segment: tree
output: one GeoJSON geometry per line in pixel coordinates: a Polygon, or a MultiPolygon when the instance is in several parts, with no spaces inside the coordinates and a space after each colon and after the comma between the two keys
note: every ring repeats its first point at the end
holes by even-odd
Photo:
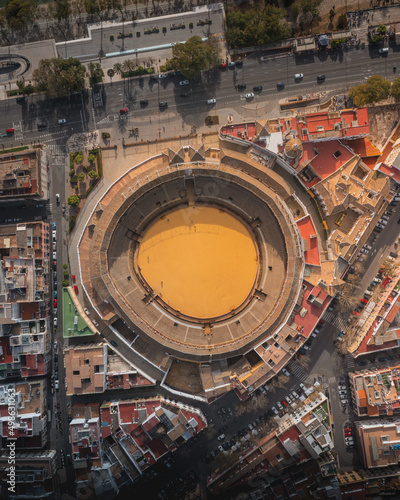
{"type": "Polygon", "coordinates": [[[96,63],[91,62],[88,64],[88,68],[90,76],[89,80],[92,85],[101,82],[104,75],[104,73],[100,64],[100,63],[96,62],[96,63]]]}
{"type": "Polygon", "coordinates": [[[64,263],[62,267],[64,269],[68,269],[68,264],[64,263]]]}
{"type": "Polygon", "coordinates": [[[205,42],[198,36],[194,36],[185,42],[174,45],[173,50],[173,58],[168,63],[188,78],[192,78],[200,74],[204,70],[216,65],[218,60],[217,55],[211,46],[205,42]]]}
{"type": "Polygon", "coordinates": [[[35,91],[34,87],[30,84],[29,84],[25,86],[24,82],[20,81],[17,81],[17,85],[19,90],[19,93],[23,95],[31,95],[35,91]]]}
{"type": "Polygon", "coordinates": [[[71,14],[70,0],[55,0],[54,4],[53,13],[54,17],[59,21],[66,20],[71,14]]]}
{"type": "Polygon", "coordinates": [[[340,30],[342,30],[346,28],[347,24],[346,16],[347,15],[343,14],[338,17],[337,25],[337,29],[340,30]]]}
{"type": "Polygon", "coordinates": [[[67,201],[69,205],[74,207],[78,205],[79,205],[80,201],[80,196],[78,195],[73,195],[69,196],[67,201]]]}
{"type": "Polygon", "coordinates": [[[341,47],[342,44],[345,43],[345,38],[341,38],[339,39],[335,39],[330,42],[330,45],[333,50],[334,50],[341,47]]]}
{"type": "Polygon", "coordinates": [[[100,12],[100,8],[99,4],[97,0],[84,0],[84,6],[87,13],[87,14],[92,15],[99,14],[100,12]]]}
{"type": "Polygon", "coordinates": [[[287,38],[291,35],[292,29],[285,19],[286,11],[271,5],[266,5],[262,12],[255,9],[251,9],[243,13],[238,11],[227,12],[226,19],[227,28],[225,36],[227,41],[232,48],[239,48],[245,46],[250,46],[270,43],[287,38]]]}
{"type": "Polygon", "coordinates": [[[135,65],[134,61],[130,59],[125,59],[127,60],[124,60],[121,66],[123,72],[128,73],[134,70],[136,65],[135,65]]]}
{"type": "Polygon", "coordinates": [[[391,88],[391,92],[390,90],[391,95],[396,101],[400,100],[400,77],[397,77],[393,82],[391,88]]]}
{"type": "Polygon", "coordinates": [[[91,165],[95,160],[96,157],[95,156],[93,153],[90,153],[88,156],[88,160],[91,165]]]}
{"type": "Polygon", "coordinates": [[[366,83],[350,88],[349,92],[349,96],[353,101],[357,108],[366,104],[372,104],[388,98],[390,93],[391,82],[380,75],[375,75],[370,77],[369,77],[366,83]]]}
{"type": "Polygon", "coordinates": [[[377,28],[377,32],[381,35],[385,35],[387,30],[386,25],[383,24],[381,25],[377,28]]]}
{"type": "Polygon", "coordinates": [[[82,182],[85,180],[85,174],[82,172],[78,174],[78,179],[81,183],[82,182]]]}
{"type": "Polygon", "coordinates": [[[115,63],[113,67],[114,72],[117,74],[121,75],[122,71],[123,71],[122,68],[122,64],[120,63],[115,63]]]}
{"type": "Polygon", "coordinates": [[[74,162],[79,165],[83,163],[84,157],[82,153],[80,152],[75,155],[74,162]]]}
{"type": "Polygon", "coordinates": [[[82,91],[85,85],[85,67],[75,58],[64,59],[58,58],[40,60],[38,68],[33,71],[33,79],[39,91],[44,91],[49,97],[64,97],[76,92],[82,91]]]}
{"type": "Polygon", "coordinates": [[[382,35],[378,34],[371,36],[371,40],[370,38],[371,44],[377,44],[381,43],[383,39],[382,35]]]}
{"type": "Polygon", "coordinates": [[[314,21],[320,18],[318,8],[322,0],[299,0],[300,4],[300,9],[302,13],[301,17],[303,22],[304,23],[309,26],[313,25],[314,21]]]}
{"type": "Polygon", "coordinates": [[[107,70],[107,74],[110,78],[111,80],[114,77],[115,73],[113,69],[111,68],[107,70]]]}
{"type": "Polygon", "coordinates": [[[6,5],[4,9],[4,15],[8,25],[11,30],[21,30],[33,21],[35,16],[36,6],[33,0],[9,0],[6,5]]]}
{"type": "Polygon", "coordinates": [[[68,279],[64,279],[63,281],[62,279],[62,286],[65,287],[69,286],[69,281],[68,279]]]}
{"type": "Polygon", "coordinates": [[[93,179],[97,177],[97,172],[93,170],[90,170],[88,174],[91,179],[93,179]]]}

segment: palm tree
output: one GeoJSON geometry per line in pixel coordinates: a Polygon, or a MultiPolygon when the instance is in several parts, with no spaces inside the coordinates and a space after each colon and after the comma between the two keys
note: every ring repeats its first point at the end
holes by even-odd
{"type": "Polygon", "coordinates": [[[122,71],[123,71],[122,64],[118,62],[114,64],[113,69],[115,74],[121,75],[122,71]]]}

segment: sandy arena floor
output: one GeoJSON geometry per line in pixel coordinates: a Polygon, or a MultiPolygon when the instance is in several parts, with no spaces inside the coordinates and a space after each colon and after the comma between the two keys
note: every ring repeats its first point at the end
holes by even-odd
{"type": "Polygon", "coordinates": [[[147,231],[140,245],[138,257],[138,263],[142,273],[148,283],[161,298],[173,308],[184,314],[198,318],[211,318],[225,314],[239,306],[250,293],[256,277],[257,269],[257,253],[253,239],[245,226],[233,216],[216,208],[208,207],[187,207],[173,212],[155,222],[147,231]]]}

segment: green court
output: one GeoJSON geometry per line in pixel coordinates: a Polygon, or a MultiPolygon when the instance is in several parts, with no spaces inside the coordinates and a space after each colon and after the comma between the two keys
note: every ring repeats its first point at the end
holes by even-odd
{"type": "Polygon", "coordinates": [[[87,325],[84,319],[80,315],[74,305],[69,292],[67,288],[63,288],[62,293],[63,326],[63,337],[65,338],[86,336],[93,335],[93,333],[87,325]]]}

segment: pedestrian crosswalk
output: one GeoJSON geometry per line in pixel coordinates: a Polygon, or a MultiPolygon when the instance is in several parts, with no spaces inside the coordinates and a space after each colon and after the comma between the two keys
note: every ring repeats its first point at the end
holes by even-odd
{"type": "Polygon", "coordinates": [[[336,379],[337,381],[336,377],[332,376],[334,377],[330,377],[326,380],[328,380],[329,385],[336,385],[336,379]]]}
{"type": "Polygon", "coordinates": [[[355,368],[356,366],[355,360],[351,354],[347,354],[346,357],[347,368],[350,370],[355,368]]]}
{"type": "Polygon", "coordinates": [[[340,330],[344,330],[346,329],[348,325],[347,325],[346,321],[336,315],[332,312],[326,312],[323,317],[323,320],[326,321],[340,330]]]}
{"type": "Polygon", "coordinates": [[[47,147],[50,151],[53,156],[65,156],[65,146],[56,144],[48,144],[47,147]]]}
{"type": "Polygon", "coordinates": [[[292,363],[290,366],[290,368],[293,374],[301,381],[305,380],[307,378],[308,374],[303,368],[296,363],[292,363]]]}

